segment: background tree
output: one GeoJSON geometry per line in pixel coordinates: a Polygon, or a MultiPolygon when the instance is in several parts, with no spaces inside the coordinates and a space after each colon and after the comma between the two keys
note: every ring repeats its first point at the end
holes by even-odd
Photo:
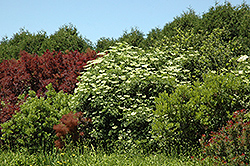
{"type": "Polygon", "coordinates": [[[161,29],[159,28],[155,28],[151,30],[147,35],[147,36],[144,41],[143,45],[141,45],[144,49],[152,47],[154,47],[157,45],[155,44],[157,40],[158,41],[159,41],[163,39],[164,37],[164,36],[161,29]]]}
{"type": "Polygon", "coordinates": [[[41,46],[48,38],[48,37],[46,33],[47,32],[41,31],[36,34],[33,34],[23,28],[18,31],[20,32],[15,33],[12,38],[8,39],[8,37],[3,38],[1,42],[0,43],[0,62],[1,62],[5,59],[9,59],[13,58],[18,59],[20,56],[20,54],[19,54],[21,50],[24,50],[32,54],[36,53],[38,54],[42,54],[42,53],[47,50],[42,50],[41,46]]]}
{"type": "Polygon", "coordinates": [[[93,45],[91,41],[87,39],[82,37],[77,30],[78,29],[71,24],[69,25],[65,25],[60,28],[54,34],[50,35],[49,39],[44,42],[42,46],[42,49],[46,51],[46,49],[49,49],[51,51],[60,51],[64,52],[67,50],[73,51],[77,50],[80,52],[85,52],[87,48],[89,48],[93,49],[93,45]]]}
{"type": "Polygon", "coordinates": [[[109,49],[110,46],[115,45],[115,44],[117,41],[117,40],[113,38],[109,38],[103,37],[99,39],[98,39],[97,43],[95,47],[96,47],[96,52],[102,52],[109,49]]]}
{"type": "Polygon", "coordinates": [[[48,49],[51,51],[60,51],[64,53],[65,53],[66,50],[73,51],[77,50],[80,52],[85,52],[87,48],[89,48],[93,49],[93,45],[90,40],[87,39],[82,37],[74,26],[70,24],[71,25],[65,25],[63,26],[57,31],[53,34],[49,36],[43,31],[41,31],[37,33],[33,33],[33,34],[28,31],[24,29],[20,29],[19,33],[14,34],[12,38],[8,39],[7,37],[3,38],[0,42],[0,64],[4,59],[7,60],[12,58],[17,59],[21,58],[20,57],[20,51],[25,51],[31,54],[38,54],[39,56],[43,55],[46,51],[48,49]]]}
{"type": "Polygon", "coordinates": [[[138,47],[142,46],[142,44],[144,40],[144,33],[142,32],[137,28],[131,28],[130,32],[126,31],[124,31],[123,35],[120,37],[118,39],[119,42],[126,42],[132,46],[138,47]]]}

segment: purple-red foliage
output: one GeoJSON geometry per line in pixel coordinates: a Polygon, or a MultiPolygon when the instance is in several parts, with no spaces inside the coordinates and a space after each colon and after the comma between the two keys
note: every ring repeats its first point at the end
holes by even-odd
{"type": "Polygon", "coordinates": [[[24,93],[27,94],[29,90],[34,90],[37,94],[37,96],[44,96],[46,90],[46,86],[50,83],[52,83],[54,89],[58,92],[62,90],[66,93],[72,94],[76,86],[77,78],[84,69],[84,67],[89,60],[93,60],[99,57],[96,52],[90,49],[87,49],[87,53],[81,53],[77,51],[66,51],[65,55],[60,52],[51,52],[50,53],[48,49],[42,56],[32,55],[24,51],[19,52],[21,56],[19,60],[12,59],[10,60],[4,60],[0,65],[0,123],[3,123],[9,120],[15,112],[20,110],[19,106],[21,103],[18,104],[19,101],[18,96],[24,93]],[[2,103],[6,103],[3,105],[2,103]]]}
{"type": "Polygon", "coordinates": [[[57,138],[59,139],[55,141],[55,146],[60,149],[62,149],[65,145],[65,140],[67,135],[70,135],[74,143],[80,139],[82,141],[87,138],[89,137],[89,130],[91,130],[92,126],[92,122],[90,118],[87,118],[83,117],[82,113],[80,112],[74,114],[71,112],[67,114],[62,116],[58,125],[54,125],[53,128],[55,130],[57,138]]]}
{"type": "Polygon", "coordinates": [[[206,158],[213,159],[216,163],[234,165],[247,165],[249,164],[250,156],[249,158],[250,152],[250,121],[245,116],[247,112],[246,110],[240,110],[235,112],[234,113],[232,119],[233,120],[228,121],[226,126],[222,127],[219,131],[215,132],[211,132],[211,134],[209,134],[210,138],[209,140],[206,139],[206,135],[203,135],[201,139],[200,138],[201,147],[202,145],[203,154],[206,158]]]}

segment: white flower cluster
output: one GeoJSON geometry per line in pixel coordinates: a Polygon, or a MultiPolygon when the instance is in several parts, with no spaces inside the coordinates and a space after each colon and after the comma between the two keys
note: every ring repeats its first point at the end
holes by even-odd
{"type": "Polygon", "coordinates": [[[240,62],[242,62],[246,60],[247,58],[248,60],[248,56],[246,55],[241,56],[237,61],[240,62]]]}
{"type": "MultiPolygon", "coordinates": [[[[115,116],[121,115],[122,119],[120,119],[125,128],[129,124],[136,120],[141,119],[140,121],[150,122],[152,119],[152,113],[155,106],[155,97],[158,97],[158,92],[166,90],[171,81],[171,85],[177,83],[176,77],[178,73],[189,72],[187,71],[181,71],[180,66],[177,65],[171,60],[170,55],[160,51],[156,51],[149,53],[139,48],[131,47],[121,42],[117,47],[112,47],[108,54],[91,62],[79,78],[79,82],[75,91],[71,104],[72,108],[81,108],[77,111],[82,111],[87,113],[87,116],[94,116],[95,122],[93,123],[102,123],[100,114],[104,113],[109,113],[115,116]]],[[[116,124],[110,123],[112,129],[121,129],[116,124]]]]}

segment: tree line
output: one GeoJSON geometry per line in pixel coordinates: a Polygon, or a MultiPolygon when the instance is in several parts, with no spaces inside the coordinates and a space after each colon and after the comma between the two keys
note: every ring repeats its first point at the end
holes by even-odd
{"type": "MultiPolygon", "coordinates": [[[[179,30],[186,32],[191,30],[193,34],[206,35],[212,33],[214,29],[225,29],[226,32],[223,36],[222,40],[226,42],[235,41],[240,42],[243,52],[240,53],[246,54],[249,50],[250,42],[250,33],[249,29],[250,25],[250,10],[249,5],[244,2],[240,5],[234,6],[230,2],[226,2],[223,4],[219,4],[217,3],[205,13],[199,16],[193,9],[189,9],[181,14],[180,16],[176,16],[173,21],[168,23],[162,28],[154,28],[147,34],[145,34],[136,27],[132,27],[130,31],[126,31],[118,38],[102,37],[94,43],[81,35],[75,26],[71,24],[62,26],[54,34],[48,35],[44,30],[37,33],[30,33],[29,31],[22,28],[10,38],[4,37],[0,42],[0,63],[5,59],[9,59],[13,58],[18,59],[20,56],[20,51],[24,50],[29,53],[34,54],[42,55],[47,49],[51,51],[59,51],[64,52],[68,50],[77,50],[80,52],[85,52],[87,48],[93,49],[97,52],[102,52],[106,50],[111,46],[118,42],[127,42],[129,45],[139,47],[147,50],[155,46],[166,37],[173,37],[179,34],[179,30]]],[[[198,46],[201,41],[197,39],[193,44],[198,46]]]]}

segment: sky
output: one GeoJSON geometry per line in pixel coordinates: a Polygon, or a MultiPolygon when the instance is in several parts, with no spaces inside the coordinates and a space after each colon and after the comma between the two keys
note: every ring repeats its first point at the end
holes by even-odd
{"type": "MultiPolygon", "coordinates": [[[[179,16],[190,8],[194,10],[199,15],[208,12],[209,8],[216,5],[214,4],[217,2],[222,5],[226,0],[146,0],[0,0],[0,39],[6,36],[10,38],[22,28],[32,33],[37,33],[40,31],[45,31],[49,35],[54,33],[59,30],[60,27],[71,24],[76,27],[79,33],[94,43],[102,37],[119,38],[125,30],[130,31],[132,27],[136,27],[145,34],[146,34],[152,29],[157,27],[162,29],[166,23],[172,22],[175,17],[179,16]]],[[[243,3],[243,0],[227,0],[233,5],[239,5],[243,3]]],[[[246,4],[250,4],[250,0],[245,0],[246,4]]]]}

